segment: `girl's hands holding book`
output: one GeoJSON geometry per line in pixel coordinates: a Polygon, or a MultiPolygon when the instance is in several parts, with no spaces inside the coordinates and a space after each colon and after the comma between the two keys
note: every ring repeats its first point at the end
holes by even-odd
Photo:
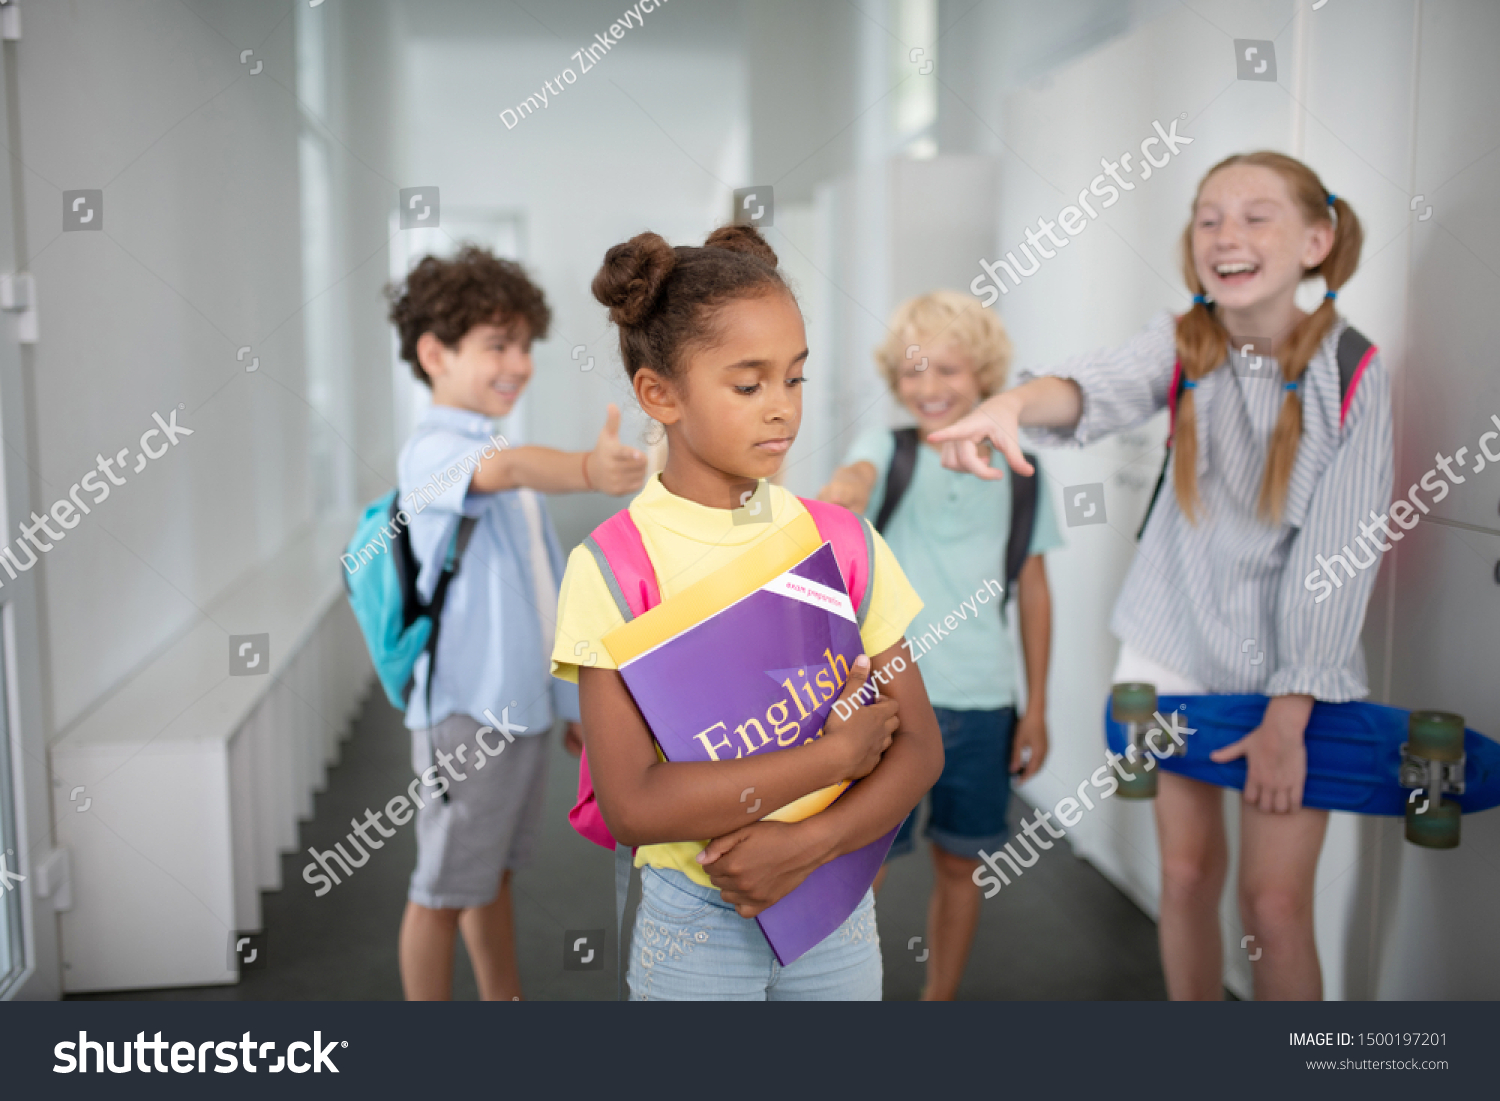
{"type": "Polygon", "coordinates": [[[697,858],[726,903],[731,903],[742,918],[752,918],[787,895],[832,856],[832,844],[820,828],[815,817],[795,824],[764,820],[713,840],[697,858]]]}
{"type": "Polygon", "coordinates": [[[840,777],[845,780],[857,780],[872,772],[889,746],[899,725],[898,706],[895,700],[885,697],[870,698],[877,689],[868,685],[871,669],[870,657],[861,654],[854,662],[842,692],[836,701],[819,740],[840,753],[840,777]]]}

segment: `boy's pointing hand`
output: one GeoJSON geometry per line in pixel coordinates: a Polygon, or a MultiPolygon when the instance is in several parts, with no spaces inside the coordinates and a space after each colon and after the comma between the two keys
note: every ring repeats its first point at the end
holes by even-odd
{"type": "Polygon", "coordinates": [[[646,471],[646,456],[640,451],[619,442],[620,410],[613,402],[607,406],[606,420],[594,449],[585,456],[584,467],[589,486],[596,491],[615,496],[636,492],[644,485],[646,471]]]}

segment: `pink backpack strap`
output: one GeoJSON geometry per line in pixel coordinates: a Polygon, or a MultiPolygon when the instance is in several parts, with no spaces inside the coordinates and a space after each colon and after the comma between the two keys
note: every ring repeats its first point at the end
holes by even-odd
{"type": "MultiPolygon", "coordinates": [[[[623,619],[628,622],[661,602],[654,569],[638,529],[626,509],[619,512],[597,527],[583,543],[594,559],[623,619]]],[[[577,799],[568,816],[570,824],[585,838],[607,848],[619,848],[607,826],[597,802],[586,753],[580,755],[577,799]]],[[[624,873],[627,879],[629,868],[627,863],[624,873]]],[[[621,873],[617,865],[617,881],[621,873]]]]}
{"type": "Polygon", "coordinates": [[[1180,358],[1175,361],[1172,380],[1168,396],[1169,418],[1169,430],[1168,443],[1170,443],[1175,435],[1177,416],[1178,398],[1182,389],[1183,375],[1180,358]]]}
{"type": "Polygon", "coordinates": [[[867,615],[873,589],[872,576],[874,557],[873,539],[870,527],[862,518],[843,506],[821,501],[799,498],[813,519],[821,537],[832,546],[852,602],[856,610],[857,623],[862,627],[867,615]]]}
{"type": "Polygon", "coordinates": [[[654,569],[638,529],[627,509],[623,509],[599,525],[583,543],[594,558],[623,618],[628,622],[661,602],[654,569]]]}

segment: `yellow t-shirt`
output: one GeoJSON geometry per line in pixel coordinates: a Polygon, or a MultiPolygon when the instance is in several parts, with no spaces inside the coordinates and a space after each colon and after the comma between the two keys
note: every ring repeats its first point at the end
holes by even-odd
{"type": "MultiPolygon", "coordinates": [[[[794,495],[778,486],[770,486],[771,522],[764,524],[734,524],[731,510],[706,507],[670,493],[655,476],[628,508],[654,567],[661,597],[664,601],[723,566],[807,511],[794,495]]],[[[625,623],[590,551],[583,544],[572,550],[560,591],[552,674],[576,684],[579,664],[615,669],[615,663],[599,640],[625,623]]],[[[884,540],[872,531],[874,552],[871,574],[873,587],[860,637],[866,652],[873,656],[899,643],[922,604],[884,540]]],[[[676,869],[704,886],[713,886],[695,858],[708,840],[640,846],[635,865],[676,869]]]]}

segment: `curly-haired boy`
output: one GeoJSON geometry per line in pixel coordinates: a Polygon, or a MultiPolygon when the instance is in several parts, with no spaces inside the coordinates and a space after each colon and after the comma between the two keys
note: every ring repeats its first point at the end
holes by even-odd
{"type": "Polygon", "coordinates": [[[547,750],[545,735],[559,716],[567,720],[570,745],[580,745],[576,691],[548,675],[563,558],[540,493],[602,492],[618,496],[638,490],[645,480],[645,456],[618,441],[619,412],[612,404],[594,450],[579,453],[540,447],[494,447],[491,420],[509,414],[533,374],[531,343],[546,336],[552,319],[544,295],[519,265],[469,245],[449,260],[427,255],[388,296],[402,356],[432,392],[432,404],[399,455],[399,493],[407,506],[421,598],[430,600],[463,516],[476,520],[444,603],[430,694],[428,658],[419,657],[405,720],[413,739],[413,767],[431,791],[417,811],[418,858],[401,927],[399,952],[403,986],[409,1000],[450,998],[455,935],[462,931],[482,999],[508,1000],[521,995],[514,945],[510,878],[534,848],[544,799],[547,750]]]}

